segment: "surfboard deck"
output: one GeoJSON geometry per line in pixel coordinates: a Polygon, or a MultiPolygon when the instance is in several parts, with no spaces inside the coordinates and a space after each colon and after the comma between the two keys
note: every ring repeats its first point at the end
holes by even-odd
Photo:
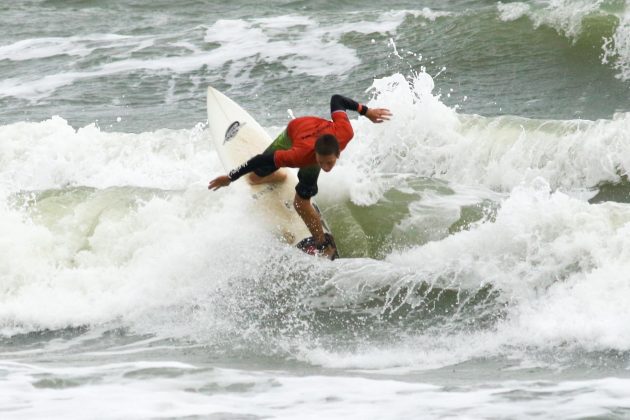
{"type": "MultiPolygon", "coordinates": [[[[207,100],[208,125],[211,139],[225,170],[229,171],[245,162],[252,157],[264,151],[273,140],[251,115],[228,97],[212,87],[208,87],[207,100]]],[[[249,185],[252,197],[256,202],[256,206],[260,211],[260,217],[270,226],[274,229],[291,245],[296,246],[304,239],[312,236],[301,218],[292,206],[295,194],[295,187],[298,181],[296,172],[287,168],[287,177],[283,182],[270,184],[249,185]]],[[[325,233],[331,233],[320,212],[325,233]]],[[[311,201],[319,213],[319,209],[313,199],[311,201]]]]}

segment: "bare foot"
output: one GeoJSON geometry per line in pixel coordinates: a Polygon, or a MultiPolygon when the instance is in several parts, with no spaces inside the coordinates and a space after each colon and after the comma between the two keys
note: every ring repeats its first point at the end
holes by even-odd
{"type": "Polygon", "coordinates": [[[275,183],[282,182],[286,179],[287,175],[286,171],[282,169],[278,169],[278,170],[267,176],[261,177],[252,172],[249,174],[247,179],[250,185],[256,185],[268,183],[275,183]]]}

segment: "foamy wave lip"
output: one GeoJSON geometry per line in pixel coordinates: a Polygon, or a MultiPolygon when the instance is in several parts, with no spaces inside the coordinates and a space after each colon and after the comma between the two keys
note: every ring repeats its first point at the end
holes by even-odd
{"type": "Polygon", "coordinates": [[[488,186],[508,190],[524,182],[530,182],[539,177],[545,178],[554,189],[561,188],[571,191],[594,187],[603,182],[618,182],[621,174],[630,170],[630,161],[622,150],[630,149],[629,137],[630,113],[617,115],[613,120],[586,121],[582,120],[556,121],[535,120],[513,117],[484,118],[475,116],[461,116],[460,140],[457,155],[444,170],[448,179],[461,181],[473,179],[488,186]]]}
{"type": "MultiPolygon", "coordinates": [[[[363,370],[392,374],[439,368],[490,355],[521,358],[523,349],[535,355],[534,347],[543,354],[558,347],[565,353],[572,351],[628,351],[630,347],[630,310],[626,303],[630,290],[626,274],[630,268],[630,209],[626,204],[608,203],[593,205],[559,192],[553,192],[543,179],[537,179],[530,185],[516,188],[503,202],[495,218],[478,222],[467,230],[413,249],[393,252],[385,261],[340,261],[339,272],[328,281],[356,303],[358,295],[387,287],[394,291],[427,284],[434,287],[474,291],[489,285],[500,294],[496,307],[506,311],[506,316],[493,329],[449,334],[420,334],[380,347],[370,344],[348,352],[318,347],[303,347],[298,359],[326,367],[363,370]]],[[[407,293],[411,298],[410,304],[414,305],[413,293],[407,293]]]]}
{"type": "Polygon", "coordinates": [[[369,342],[359,346],[351,351],[341,351],[333,349],[313,348],[304,348],[299,351],[298,358],[311,364],[336,369],[349,369],[357,371],[384,374],[403,374],[418,371],[438,369],[458,364],[478,357],[497,354],[500,347],[493,332],[480,332],[467,334],[415,334],[411,337],[402,338],[398,341],[385,345],[378,345],[369,342]]]}
{"type": "Polygon", "coordinates": [[[146,37],[135,37],[113,34],[94,34],[85,36],[38,38],[21,40],[9,45],[0,46],[0,60],[20,61],[43,58],[53,57],[59,55],[68,55],[72,56],[85,57],[98,48],[109,48],[135,45],[140,40],[146,39],[146,37]]]}
{"type": "Polygon", "coordinates": [[[505,3],[498,2],[497,7],[500,14],[500,19],[507,22],[516,20],[526,15],[530,10],[530,6],[525,3],[518,2],[503,4],[505,3]]]}
{"type": "Polygon", "coordinates": [[[87,71],[74,71],[51,74],[35,79],[11,78],[0,82],[0,96],[8,96],[36,100],[47,97],[60,87],[72,85],[74,82],[92,78],[107,76],[139,70],[152,71],[168,70],[178,73],[184,73],[198,69],[201,65],[208,65],[212,67],[219,66],[224,63],[223,58],[216,56],[212,53],[201,53],[194,51],[190,56],[159,58],[146,60],[126,59],[106,64],[93,70],[87,71]]]}
{"type": "MultiPolygon", "coordinates": [[[[118,48],[127,48],[129,53],[150,47],[155,40],[148,36],[140,36],[136,37],[112,34],[94,34],[80,37],[76,36],[65,38],[41,38],[22,40],[9,45],[0,47],[0,60],[22,61],[26,60],[47,58],[62,55],[67,55],[75,57],[87,57],[96,49],[118,48]]],[[[49,74],[33,79],[17,77],[7,78],[0,82],[0,96],[8,96],[35,100],[46,97],[59,88],[81,80],[114,74],[119,72],[130,71],[142,66],[138,60],[122,60],[118,63],[110,63],[96,69],[85,71],[72,71],[49,74]]],[[[152,67],[147,63],[148,68],[152,67]]]]}
{"type": "MultiPolygon", "coordinates": [[[[26,208],[14,208],[0,202],[0,227],[4,234],[0,238],[0,334],[9,335],[45,329],[60,329],[77,326],[111,323],[154,333],[161,331],[163,324],[152,320],[167,311],[171,320],[182,316],[181,307],[191,306],[200,294],[209,293],[216,287],[222,287],[235,276],[254,276],[279,247],[281,253],[286,247],[276,246],[270,231],[255,218],[245,217],[250,211],[250,198],[246,193],[210,192],[204,188],[192,188],[186,191],[157,194],[142,194],[137,190],[111,189],[50,194],[26,208]],[[266,247],[251,247],[252,243],[265,243],[266,247]],[[240,235],[235,235],[234,226],[238,226],[240,235]]],[[[236,190],[247,186],[235,185],[236,190]]]]}
{"type": "Polygon", "coordinates": [[[68,72],[50,75],[46,75],[40,78],[31,80],[27,80],[20,78],[16,78],[4,79],[0,84],[0,96],[6,96],[29,99],[34,101],[48,96],[57,89],[64,86],[70,85],[77,81],[105,74],[104,73],[90,72],[68,72]]]}
{"type": "Polygon", "coordinates": [[[618,182],[621,175],[630,171],[630,113],[619,113],[611,120],[570,120],[566,121],[538,120],[510,116],[489,118],[475,115],[458,114],[455,109],[447,107],[433,91],[434,85],[431,76],[423,72],[409,79],[399,74],[375,80],[372,89],[376,97],[367,104],[371,107],[386,107],[394,113],[390,121],[376,125],[363,118],[352,121],[356,136],[344,152],[335,171],[321,180],[337,194],[350,197],[355,204],[370,205],[379,200],[387,189],[404,185],[405,175],[438,178],[461,184],[478,184],[500,191],[508,191],[524,182],[529,183],[539,177],[546,179],[554,189],[562,188],[568,191],[582,191],[593,188],[603,182],[618,182]]]}
{"type": "Polygon", "coordinates": [[[411,13],[416,17],[421,16],[431,21],[434,21],[439,18],[444,17],[452,16],[454,13],[443,11],[436,11],[426,7],[419,11],[412,11],[411,13]]]}
{"type": "Polygon", "coordinates": [[[343,24],[322,24],[310,18],[302,16],[283,16],[246,21],[242,20],[219,20],[207,30],[205,40],[222,44],[215,53],[224,56],[224,62],[232,61],[234,67],[230,72],[231,76],[237,74],[251,66],[250,60],[254,59],[269,62],[280,62],[293,71],[315,76],[323,76],[346,73],[360,63],[355,51],[341,44],[340,37],[347,32],[357,32],[365,34],[376,32],[383,33],[393,33],[402,22],[406,13],[383,14],[380,19],[373,21],[362,21],[343,24]],[[299,30],[299,38],[286,37],[293,30],[299,30]]]}
{"type": "Polygon", "coordinates": [[[339,163],[339,168],[330,178],[334,181],[336,193],[342,193],[343,188],[348,191],[353,202],[362,205],[374,204],[394,183],[399,182],[397,177],[384,179],[383,174],[404,174],[433,175],[434,157],[431,152],[432,148],[440,150],[448,149],[454,152],[455,144],[449,144],[459,125],[456,112],[439,101],[439,97],[432,94],[434,87],[433,79],[426,73],[419,73],[411,81],[400,74],[374,80],[371,90],[376,98],[368,102],[368,107],[384,107],[390,109],[394,116],[391,120],[382,124],[374,124],[363,117],[352,122],[355,132],[355,139],[350,142],[339,163]]]}
{"type": "MultiPolygon", "coordinates": [[[[546,7],[536,7],[522,2],[506,3],[498,2],[497,6],[500,20],[507,22],[516,20],[525,16],[530,18],[536,28],[543,25],[550,27],[574,41],[582,34],[582,25],[584,18],[594,14],[608,13],[601,10],[602,5],[606,4],[603,0],[587,1],[548,0],[541,4],[546,7]]],[[[630,11],[626,11],[623,15],[617,15],[619,22],[612,37],[605,39],[602,45],[602,64],[611,64],[618,72],[617,77],[622,80],[630,80],[630,11]]]]}
{"type": "Polygon", "coordinates": [[[614,34],[610,39],[606,39],[602,47],[603,52],[602,59],[603,64],[613,63],[613,65],[618,71],[617,77],[625,81],[630,80],[630,10],[628,10],[620,20],[614,34]]]}
{"type": "MultiPolygon", "coordinates": [[[[117,55],[118,60],[84,70],[65,71],[47,74],[37,78],[14,77],[0,82],[0,95],[36,100],[46,97],[61,87],[70,85],[77,81],[135,71],[156,71],[167,70],[177,73],[187,73],[205,66],[218,70],[229,63],[229,70],[224,76],[227,82],[237,84],[248,79],[251,68],[258,62],[280,63],[290,71],[319,77],[334,74],[346,74],[361,62],[354,50],[344,45],[339,41],[344,34],[352,32],[393,34],[409,12],[379,14],[374,20],[364,20],[352,21],[352,13],[347,22],[323,24],[309,17],[290,15],[248,20],[218,20],[206,30],[205,42],[218,42],[220,47],[210,50],[186,40],[170,44],[183,46],[188,55],[154,58],[141,60],[129,58],[133,52],[144,49],[166,36],[153,36],[132,37],[116,35],[96,35],[81,37],[35,39],[20,41],[0,48],[0,59],[20,60],[44,58],[62,54],[85,56],[100,47],[124,47],[127,51],[117,55]]],[[[438,11],[433,15],[427,9],[418,13],[433,17],[441,16],[438,11]]]]}
{"type": "Polygon", "coordinates": [[[539,180],[531,186],[515,189],[503,203],[494,221],[481,221],[470,229],[411,250],[392,253],[386,260],[397,267],[408,267],[417,273],[399,281],[429,282],[439,287],[474,289],[488,284],[495,288],[510,305],[506,321],[499,324],[496,347],[509,344],[548,348],[568,343],[590,350],[630,349],[630,310],[625,302],[630,290],[625,274],[630,268],[630,211],[627,205],[612,203],[593,205],[558,192],[552,193],[544,180],[539,180]]]}
{"type": "Polygon", "coordinates": [[[598,12],[603,0],[590,1],[588,0],[547,0],[539,5],[546,7],[532,7],[525,3],[520,2],[505,4],[498,2],[497,6],[501,20],[508,21],[515,20],[523,16],[528,16],[533,22],[535,27],[546,25],[574,40],[581,33],[582,27],[582,22],[585,17],[594,13],[598,12]]]}
{"type": "Polygon", "coordinates": [[[453,387],[421,382],[422,378],[409,379],[362,377],[355,375],[297,374],[293,375],[281,372],[216,368],[209,370],[199,366],[163,361],[153,362],[106,363],[99,367],[76,368],[9,362],[0,364],[5,376],[0,384],[0,402],[11,408],[10,414],[20,418],[79,419],[87,406],[102,419],[179,417],[220,418],[263,418],[316,420],[322,418],[357,420],[417,418],[435,419],[450,418],[478,419],[487,418],[523,418],[523,413],[532,418],[550,418],[550,412],[556,418],[612,417],[617,412],[616,407],[625,407],[630,396],[628,379],[611,378],[576,381],[521,381],[517,380],[463,381],[453,387]],[[33,385],[43,378],[59,378],[82,386],[63,386],[33,391],[33,385]],[[162,368],[177,372],[175,379],[159,373],[162,368]],[[85,383],[87,377],[99,379],[85,383]],[[12,405],[14,401],[23,402],[18,406],[12,405]],[[153,370],[155,375],[147,379],[153,370]]]}
{"type": "Polygon", "coordinates": [[[102,132],[94,123],[76,130],[60,117],[54,117],[46,121],[35,123],[17,123],[0,127],[0,182],[9,187],[11,191],[61,188],[69,185],[102,188],[114,186],[127,186],[150,187],[162,189],[175,188],[185,188],[189,185],[207,181],[208,170],[222,170],[216,154],[212,153],[204,131],[201,125],[191,130],[161,130],[139,134],[102,132]]]}
{"type": "Polygon", "coordinates": [[[430,21],[434,21],[439,18],[453,16],[455,13],[444,11],[437,11],[426,7],[420,10],[399,10],[387,12],[384,13],[379,17],[379,21],[383,20],[389,17],[394,18],[403,18],[409,15],[416,17],[416,18],[421,17],[430,21]]]}

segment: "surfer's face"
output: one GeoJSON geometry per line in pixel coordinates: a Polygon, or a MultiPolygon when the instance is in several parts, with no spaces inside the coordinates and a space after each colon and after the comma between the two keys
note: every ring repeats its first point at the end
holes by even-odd
{"type": "Polygon", "coordinates": [[[323,155],[316,153],[315,156],[316,156],[316,160],[318,164],[324,172],[329,172],[334,167],[338,157],[335,154],[323,155]]]}

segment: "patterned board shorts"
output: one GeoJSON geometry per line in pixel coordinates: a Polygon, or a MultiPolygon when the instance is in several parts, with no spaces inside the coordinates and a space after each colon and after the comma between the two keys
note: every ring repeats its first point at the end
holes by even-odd
{"type": "MultiPolygon", "coordinates": [[[[320,171],[319,165],[316,164],[300,168],[298,172],[298,179],[299,181],[295,188],[298,195],[304,199],[309,199],[317,194],[318,191],[317,182],[320,171]]],[[[287,150],[291,148],[292,142],[285,129],[267,148],[262,154],[272,154],[277,150],[287,150]]],[[[261,167],[253,172],[260,177],[264,177],[269,175],[278,169],[274,166],[268,166],[266,167],[261,167]]]]}

